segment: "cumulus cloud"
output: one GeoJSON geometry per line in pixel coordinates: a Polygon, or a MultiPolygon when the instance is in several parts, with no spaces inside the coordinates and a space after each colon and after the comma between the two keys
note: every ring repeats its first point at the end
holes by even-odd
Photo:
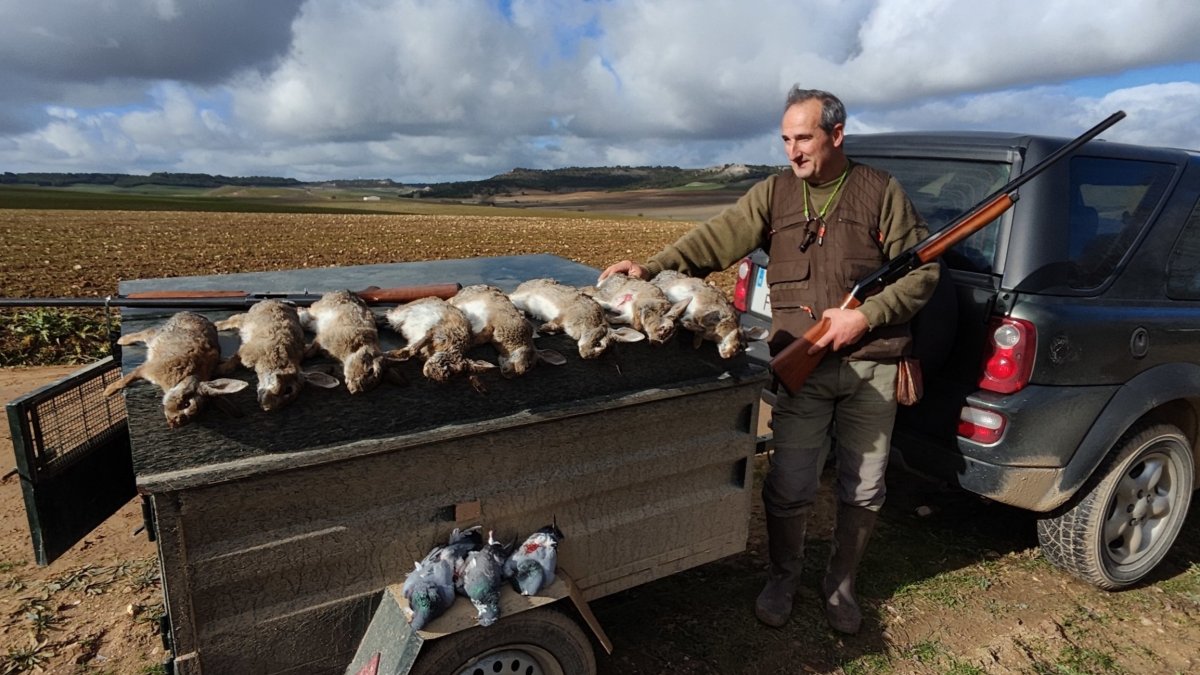
{"type": "Polygon", "coordinates": [[[305,179],[368,175],[414,181],[485,177],[518,166],[541,167],[611,164],[711,165],[730,162],[781,163],[776,131],[783,97],[791,84],[831,89],[847,101],[851,133],[924,128],[983,128],[1074,135],[1120,107],[1131,115],[1106,136],[1116,140],[1195,146],[1188,133],[1200,120],[1200,75],[1083,90],[1071,83],[1169,64],[1200,62],[1200,4],[1189,0],[1157,0],[1152,11],[1134,0],[1014,0],[1004,3],[965,3],[952,0],[675,0],[580,3],[557,0],[314,0],[249,4],[232,0],[163,0],[23,3],[0,2],[0,87],[0,164],[7,170],[157,170],[287,175],[305,179]]]}
{"type": "Polygon", "coordinates": [[[847,95],[868,105],[909,100],[926,96],[989,91],[1005,87],[1052,83],[1077,77],[1118,73],[1127,69],[1175,61],[1200,61],[1200,45],[1193,37],[1200,22],[1200,3],[1164,0],[1150,8],[1139,2],[1090,3],[1070,1],[1015,0],[1002,3],[967,3],[950,0],[897,0],[880,3],[865,19],[859,32],[862,51],[837,71],[848,82],[847,95]]]}

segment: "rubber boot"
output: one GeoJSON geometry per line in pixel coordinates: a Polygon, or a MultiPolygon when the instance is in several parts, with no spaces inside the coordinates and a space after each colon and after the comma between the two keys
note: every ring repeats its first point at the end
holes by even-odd
{"type": "Polygon", "coordinates": [[[878,517],[878,512],[866,508],[839,503],[832,549],[829,564],[822,585],[827,621],[834,630],[847,634],[856,634],[861,627],[862,615],[855,594],[855,583],[857,571],[878,517]]]}
{"type": "Polygon", "coordinates": [[[768,513],[766,517],[770,563],[766,585],[757,597],[755,610],[758,620],[772,627],[781,627],[789,620],[792,610],[794,597],[802,567],[807,515],[784,517],[773,516],[768,513]]]}

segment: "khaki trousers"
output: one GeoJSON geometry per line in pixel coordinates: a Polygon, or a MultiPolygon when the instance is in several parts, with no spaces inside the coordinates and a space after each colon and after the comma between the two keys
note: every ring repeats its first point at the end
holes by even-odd
{"type": "Polygon", "coordinates": [[[763,488],[765,510],[773,516],[790,517],[806,513],[814,501],[831,442],[831,431],[836,433],[836,495],[840,502],[879,511],[886,497],[885,476],[896,409],[895,386],[897,367],[894,362],[846,361],[836,358],[825,358],[812,372],[798,396],[791,397],[780,387],[773,410],[773,431],[775,442],[763,488]]]}

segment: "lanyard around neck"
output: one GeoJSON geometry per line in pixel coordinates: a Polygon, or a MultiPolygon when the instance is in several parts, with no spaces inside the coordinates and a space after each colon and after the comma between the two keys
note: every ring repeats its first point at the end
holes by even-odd
{"type": "MultiPolygon", "coordinates": [[[[831,204],[836,197],[848,174],[850,168],[848,163],[837,181],[832,192],[825,203],[817,213],[816,217],[822,220],[828,211],[831,204]]],[[[803,187],[804,209],[804,215],[806,219],[812,220],[809,210],[809,190],[807,181],[802,181],[803,187]]]]}

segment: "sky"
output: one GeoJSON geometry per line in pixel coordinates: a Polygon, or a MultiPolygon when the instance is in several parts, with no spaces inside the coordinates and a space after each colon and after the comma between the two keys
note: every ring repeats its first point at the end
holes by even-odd
{"type": "Polygon", "coordinates": [[[1129,115],[1101,137],[1109,140],[1200,149],[1200,2],[1190,0],[397,0],[0,0],[0,172],[190,172],[240,176],[280,176],[312,181],[340,178],[385,178],[410,183],[482,179],[516,168],[550,169],[573,166],[664,165],[694,168],[733,163],[785,165],[778,129],[784,97],[792,85],[830,90],[845,101],[848,134],[927,129],[979,129],[1075,136],[1120,109],[1129,115]]]}

